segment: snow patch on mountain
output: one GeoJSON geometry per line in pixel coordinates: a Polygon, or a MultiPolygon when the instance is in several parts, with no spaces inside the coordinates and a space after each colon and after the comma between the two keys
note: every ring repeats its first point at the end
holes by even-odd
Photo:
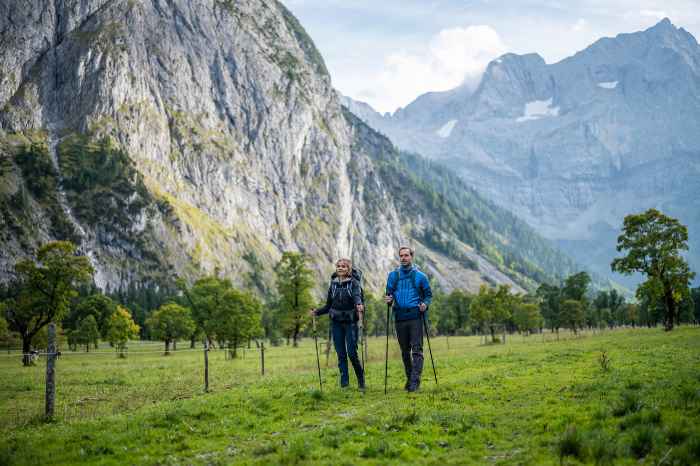
{"type": "Polygon", "coordinates": [[[544,117],[553,116],[558,116],[559,112],[559,107],[552,107],[553,99],[551,98],[545,100],[537,100],[526,103],[524,109],[524,114],[516,119],[517,122],[522,122],[539,119],[544,117]]]}
{"type": "Polygon", "coordinates": [[[438,130],[437,129],[436,134],[442,138],[448,138],[450,135],[455,126],[458,121],[453,119],[449,121],[438,130]]]}
{"type": "Polygon", "coordinates": [[[618,81],[614,81],[610,82],[602,82],[598,83],[598,86],[605,89],[614,89],[617,87],[618,81]]]}

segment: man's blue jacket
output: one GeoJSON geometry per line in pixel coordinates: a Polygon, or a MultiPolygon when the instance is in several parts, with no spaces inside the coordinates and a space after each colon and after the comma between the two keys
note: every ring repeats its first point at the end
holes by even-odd
{"type": "Polygon", "coordinates": [[[432,293],[428,279],[426,275],[414,266],[406,268],[402,266],[389,273],[387,280],[386,290],[386,294],[394,296],[394,316],[397,321],[416,319],[420,318],[419,304],[424,302],[427,306],[431,303],[432,293]]]}

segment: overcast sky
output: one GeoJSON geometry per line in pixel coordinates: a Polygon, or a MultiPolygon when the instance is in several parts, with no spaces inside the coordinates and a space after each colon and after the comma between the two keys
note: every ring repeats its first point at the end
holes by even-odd
{"type": "Polygon", "coordinates": [[[299,19],[322,53],[336,88],[352,98],[370,103],[376,110],[392,112],[409,103],[422,93],[451,89],[463,82],[476,87],[487,62],[506,52],[522,53],[537,52],[549,63],[556,62],[586,47],[601,37],[646,29],[665,17],[700,39],[700,0],[379,0],[281,0],[299,19]]]}

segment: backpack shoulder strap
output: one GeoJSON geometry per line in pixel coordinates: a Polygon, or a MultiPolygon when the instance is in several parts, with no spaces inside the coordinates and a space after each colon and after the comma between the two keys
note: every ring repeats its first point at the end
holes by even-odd
{"type": "Polygon", "coordinates": [[[411,284],[421,300],[425,299],[424,298],[424,292],[422,288],[417,282],[418,278],[418,274],[416,268],[412,268],[410,275],[411,273],[410,280],[411,284]]]}

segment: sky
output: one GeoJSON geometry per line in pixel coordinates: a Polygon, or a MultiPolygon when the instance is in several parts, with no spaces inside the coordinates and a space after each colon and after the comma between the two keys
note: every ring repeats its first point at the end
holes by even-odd
{"type": "Polygon", "coordinates": [[[281,0],[295,14],[314,41],[324,58],[335,88],[348,97],[368,103],[380,112],[392,112],[408,104],[424,92],[448,90],[463,84],[473,88],[477,86],[488,62],[504,53],[539,53],[547,63],[554,63],[583,49],[600,38],[646,29],[667,16],[676,27],[682,27],[700,40],[700,0],[400,0],[281,0]]]}

